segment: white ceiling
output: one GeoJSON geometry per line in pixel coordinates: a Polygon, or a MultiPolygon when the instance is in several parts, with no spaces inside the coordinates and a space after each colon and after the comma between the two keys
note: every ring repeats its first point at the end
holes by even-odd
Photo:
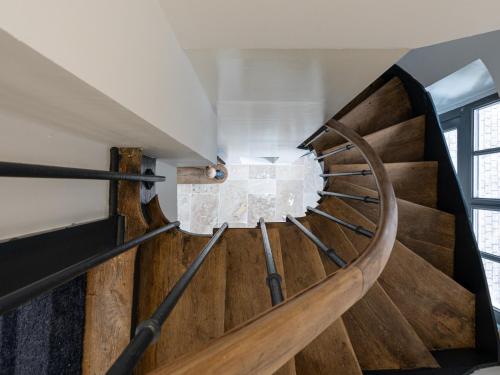
{"type": "Polygon", "coordinates": [[[198,48],[236,48],[247,49],[260,48],[283,49],[308,48],[328,49],[351,48],[375,48],[379,49],[396,48],[415,48],[495,30],[500,28],[500,2],[496,0],[423,0],[417,1],[383,0],[374,1],[360,0],[255,0],[248,1],[233,0],[159,0],[182,46],[187,49],[198,48]]]}
{"type": "Polygon", "coordinates": [[[406,50],[205,50],[189,50],[188,55],[203,84],[218,115],[218,139],[219,155],[229,162],[234,163],[244,159],[247,164],[250,158],[279,157],[278,162],[288,162],[295,159],[302,151],[295,149],[299,144],[404,54],[406,50]]]}
{"type": "Polygon", "coordinates": [[[185,49],[218,115],[218,154],[230,162],[268,157],[279,157],[281,162],[295,158],[299,151],[295,147],[340,109],[410,49],[498,29],[500,28],[500,2],[496,0],[426,0],[407,2],[392,0],[367,1],[355,0],[209,0],[158,0],[181,45],[185,49]]]}

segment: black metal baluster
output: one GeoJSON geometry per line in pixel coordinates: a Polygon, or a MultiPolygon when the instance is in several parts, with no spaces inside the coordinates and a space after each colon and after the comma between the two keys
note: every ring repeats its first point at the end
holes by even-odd
{"type": "Polygon", "coordinates": [[[259,223],[262,234],[264,250],[265,254],[267,270],[267,283],[270,290],[271,298],[273,306],[280,303],[284,300],[281,284],[282,279],[278,272],[277,272],[267,231],[264,219],[260,217],[259,223]]]}
{"type": "Polygon", "coordinates": [[[343,268],[347,266],[347,263],[339,256],[337,254],[333,249],[327,246],[315,235],[308,229],[292,216],[287,214],[287,219],[294,224],[313,242],[314,242],[317,247],[332,261],[340,267],[343,268]]]}
{"type": "Polygon", "coordinates": [[[319,215],[337,223],[350,229],[356,233],[363,235],[369,238],[373,237],[374,233],[366,229],[361,226],[352,224],[344,221],[330,214],[315,208],[308,206],[307,209],[308,211],[313,212],[319,215]]]}
{"type": "Polygon", "coordinates": [[[370,170],[362,170],[360,171],[346,172],[326,173],[320,174],[321,177],[331,177],[350,176],[356,176],[360,175],[363,176],[372,175],[372,171],[370,170]]]}
{"type": "Polygon", "coordinates": [[[162,325],[168,317],[179,299],[216,243],[220,238],[228,226],[225,222],[205,246],[198,255],[155,311],[151,317],[138,325],[135,335],[131,341],[108,371],[107,375],[119,375],[130,374],[147,348],[160,334],[162,325]]]}
{"type": "Polygon", "coordinates": [[[315,160],[321,160],[325,158],[342,152],[347,151],[355,147],[356,146],[352,144],[348,144],[346,145],[341,147],[326,153],[316,157],[315,160]]]}
{"type": "Polygon", "coordinates": [[[326,191],[318,191],[317,193],[322,196],[333,196],[341,198],[356,200],[365,202],[366,203],[372,203],[377,204],[379,203],[379,199],[368,196],[362,196],[347,194],[334,192],[326,191]]]}

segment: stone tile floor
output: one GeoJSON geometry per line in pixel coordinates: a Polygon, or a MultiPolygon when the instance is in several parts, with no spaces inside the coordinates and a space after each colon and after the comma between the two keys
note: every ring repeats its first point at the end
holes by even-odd
{"type": "Polygon", "coordinates": [[[177,186],[178,192],[178,217],[181,222],[181,228],[194,233],[212,233],[213,228],[218,226],[227,221],[230,227],[255,227],[260,217],[264,217],[266,221],[285,221],[285,216],[289,213],[295,216],[302,216],[307,206],[315,206],[319,197],[315,191],[323,189],[323,179],[318,175],[322,172],[320,166],[314,159],[313,155],[296,160],[293,164],[257,165],[227,165],[228,171],[228,179],[222,184],[192,185],[185,184],[177,186]]]}

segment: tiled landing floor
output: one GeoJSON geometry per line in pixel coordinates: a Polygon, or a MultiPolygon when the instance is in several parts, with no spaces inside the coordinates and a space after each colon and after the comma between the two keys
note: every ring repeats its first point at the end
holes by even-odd
{"type": "Polygon", "coordinates": [[[290,165],[228,165],[228,179],[224,184],[202,185],[178,185],[178,215],[181,222],[181,228],[196,233],[212,233],[212,229],[220,225],[224,222],[228,222],[230,227],[255,227],[260,217],[264,217],[266,221],[284,221],[285,215],[289,213],[295,216],[303,216],[306,206],[315,206],[318,199],[317,190],[322,190],[323,180],[319,175],[322,169],[312,156],[299,159],[290,165]]]}

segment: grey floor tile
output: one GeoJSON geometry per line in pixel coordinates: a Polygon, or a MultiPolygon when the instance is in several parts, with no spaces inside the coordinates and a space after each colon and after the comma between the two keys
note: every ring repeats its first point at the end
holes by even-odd
{"type": "Polygon", "coordinates": [[[276,215],[276,196],[273,194],[249,194],[248,199],[248,225],[255,225],[262,216],[267,221],[275,221],[276,215]]]}

